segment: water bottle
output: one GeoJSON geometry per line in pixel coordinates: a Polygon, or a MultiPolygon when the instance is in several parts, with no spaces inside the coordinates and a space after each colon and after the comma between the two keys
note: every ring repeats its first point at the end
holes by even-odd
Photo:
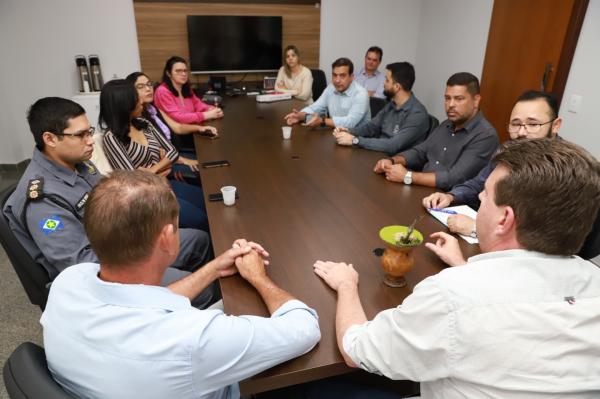
{"type": "Polygon", "coordinates": [[[89,61],[91,73],[91,79],[93,91],[101,91],[103,84],[103,80],[100,65],[99,59],[98,55],[89,55],[89,61]]]}
{"type": "Polygon", "coordinates": [[[81,55],[77,55],[75,58],[76,64],[78,70],[79,78],[79,92],[90,92],[92,91],[89,72],[85,56],[81,55]]]}

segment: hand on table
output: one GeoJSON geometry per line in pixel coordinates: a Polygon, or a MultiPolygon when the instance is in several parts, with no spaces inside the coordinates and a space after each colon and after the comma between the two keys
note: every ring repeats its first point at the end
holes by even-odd
{"type": "Polygon", "coordinates": [[[208,133],[213,137],[217,137],[219,136],[217,128],[212,126],[204,125],[198,125],[198,133],[208,133]]]}
{"type": "Polygon", "coordinates": [[[457,238],[449,234],[442,232],[437,232],[430,235],[430,237],[436,239],[436,243],[425,243],[425,246],[432,251],[443,261],[450,266],[458,266],[466,264],[465,260],[459,245],[457,238]]]}
{"type": "Polygon", "coordinates": [[[380,174],[385,173],[385,168],[393,165],[391,160],[388,158],[383,158],[385,159],[380,159],[376,164],[374,168],[374,172],[380,174]]]}
{"type": "Polygon", "coordinates": [[[453,194],[446,193],[436,192],[424,198],[422,202],[424,207],[429,209],[432,208],[444,208],[448,206],[453,202],[454,198],[453,194]]]}
{"type": "Polygon", "coordinates": [[[306,113],[301,112],[295,109],[293,109],[293,111],[285,116],[284,118],[287,124],[290,125],[296,124],[303,121],[306,115],[306,113]]]}
{"type": "Polygon", "coordinates": [[[352,145],[352,141],[354,137],[354,135],[350,134],[347,128],[341,127],[336,127],[333,132],[333,135],[336,139],[338,145],[343,145],[348,146],[352,145]]]}
{"type": "Polygon", "coordinates": [[[352,264],[347,264],[342,262],[338,263],[334,262],[317,260],[313,266],[315,273],[321,278],[333,289],[338,291],[342,285],[347,285],[350,287],[358,287],[359,277],[352,264]]]}
{"type": "Polygon", "coordinates": [[[456,215],[450,215],[447,220],[448,227],[451,232],[460,234],[469,235],[475,231],[476,225],[475,220],[466,215],[458,214],[456,215]]]}
{"type": "Polygon", "coordinates": [[[311,127],[319,127],[324,121],[318,114],[314,113],[311,118],[308,122],[304,124],[304,126],[311,127]]]}
{"type": "Polygon", "coordinates": [[[384,166],[384,170],[385,176],[388,181],[399,182],[403,182],[406,174],[408,170],[403,165],[399,164],[392,165],[390,161],[390,164],[384,166]]]}

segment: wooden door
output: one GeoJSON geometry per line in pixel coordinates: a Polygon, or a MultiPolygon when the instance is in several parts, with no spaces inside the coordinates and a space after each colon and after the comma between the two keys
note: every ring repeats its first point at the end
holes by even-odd
{"type": "Polygon", "coordinates": [[[492,15],[481,82],[481,108],[487,118],[496,128],[501,141],[508,139],[506,127],[512,108],[517,97],[526,90],[542,90],[553,93],[561,100],[564,90],[571,62],[587,6],[588,0],[495,0],[492,15]]]}

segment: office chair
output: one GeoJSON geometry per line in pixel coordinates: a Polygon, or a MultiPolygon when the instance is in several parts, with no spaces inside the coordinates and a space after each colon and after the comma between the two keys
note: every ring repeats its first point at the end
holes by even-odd
{"type": "Polygon", "coordinates": [[[0,194],[0,242],[4,248],[14,269],[18,276],[26,292],[31,303],[39,306],[42,311],[44,310],[49,292],[50,283],[51,281],[47,272],[44,267],[36,263],[26,250],[25,250],[16,237],[10,227],[7,219],[1,211],[9,197],[14,191],[17,185],[16,182],[0,194]]]}
{"type": "Polygon", "coordinates": [[[429,121],[429,128],[427,133],[425,137],[426,138],[430,135],[432,131],[436,129],[439,125],[439,123],[438,119],[434,116],[430,114],[428,115],[429,121]]]}
{"type": "Polygon", "coordinates": [[[327,86],[327,83],[325,74],[322,70],[318,69],[311,69],[311,73],[313,78],[312,91],[312,95],[313,101],[316,101],[321,95],[327,86]]]}
{"type": "Polygon", "coordinates": [[[63,390],[52,377],[48,369],[44,349],[37,345],[30,342],[25,342],[18,346],[13,352],[6,362],[3,369],[3,376],[6,389],[11,399],[34,399],[38,398],[51,399],[72,399],[73,397],[63,390]]]}
{"type": "Polygon", "coordinates": [[[381,98],[373,97],[373,96],[369,98],[369,102],[371,115],[372,118],[376,116],[385,106],[386,104],[386,100],[381,98]]]}

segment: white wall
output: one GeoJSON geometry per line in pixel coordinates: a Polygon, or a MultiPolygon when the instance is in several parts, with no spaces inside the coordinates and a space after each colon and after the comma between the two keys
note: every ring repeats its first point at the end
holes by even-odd
{"type": "Polygon", "coordinates": [[[600,86],[600,0],[590,0],[571,67],[560,110],[560,115],[564,121],[560,132],[561,136],[584,147],[593,154],[596,158],[600,159],[600,97],[598,93],[600,86]],[[579,95],[583,98],[580,110],[576,113],[569,111],[569,102],[572,95],[579,95]]]}
{"type": "Polygon", "coordinates": [[[329,82],[331,78],[331,63],[340,57],[348,57],[353,61],[356,71],[364,66],[364,58],[366,50],[371,46],[376,45],[382,48],[383,56],[381,70],[389,63],[399,61],[407,61],[414,64],[417,53],[417,40],[419,28],[420,0],[322,0],[321,7],[321,26],[320,67],[326,75],[329,82]]]}
{"type": "Polygon", "coordinates": [[[455,72],[470,72],[481,79],[493,4],[493,0],[455,0],[451,1],[423,0],[421,4],[421,9],[416,60],[416,81],[413,90],[415,94],[430,112],[441,121],[446,119],[443,102],[443,96],[447,79],[455,72]]]}
{"type": "MultiPolygon", "coordinates": [[[[16,163],[30,157],[33,147],[33,140],[25,118],[26,110],[38,98],[49,96],[71,97],[79,90],[74,56],[80,54],[99,54],[104,80],[109,80],[115,75],[122,77],[140,68],[139,55],[132,0],[1,0],[0,5],[0,86],[2,90],[0,101],[0,164],[16,163]]],[[[90,121],[94,126],[97,121],[90,121]]]]}

